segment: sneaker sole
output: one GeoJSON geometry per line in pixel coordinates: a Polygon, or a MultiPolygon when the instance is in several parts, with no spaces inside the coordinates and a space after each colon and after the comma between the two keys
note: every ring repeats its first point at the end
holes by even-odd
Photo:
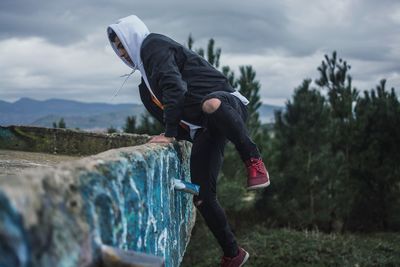
{"type": "Polygon", "coordinates": [[[268,187],[270,185],[270,181],[266,181],[268,182],[261,184],[248,187],[247,186],[247,190],[252,190],[268,187]]]}
{"type": "Polygon", "coordinates": [[[248,259],[249,257],[249,253],[246,251],[245,250],[246,254],[245,257],[243,261],[239,266],[240,267],[244,265],[248,259]]]}

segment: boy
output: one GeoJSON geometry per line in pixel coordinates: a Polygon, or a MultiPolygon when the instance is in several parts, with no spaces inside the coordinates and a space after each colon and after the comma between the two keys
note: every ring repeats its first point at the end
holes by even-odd
{"type": "Polygon", "coordinates": [[[224,148],[227,140],[231,141],[235,146],[248,170],[247,189],[251,190],[266,187],[270,184],[268,173],[255,143],[251,140],[245,125],[248,100],[232,88],[225,76],[208,63],[205,59],[171,39],[163,35],[149,32],[145,24],[136,16],[132,15],[121,19],[115,24],[109,25],[107,32],[111,45],[116,53],[133,71],[139,70],[142,76],[142,80],[139,88],[141,100],[150,114],[165,125],[165,133],[152,138],[150,142],[163,143],[169,143],[176,139],[187,140],[193,143],[190,161],[191,179],[193,183],[200,185],[200,193],[192,199],[194,204],[201,214],[224,252],[221,262],[221,266],[241,266],[247,261],[249,254],[243,248],[239,247],[227,221],[226,216],[217,199],[216,192],[216,183],[223,159],[224,148]]]}

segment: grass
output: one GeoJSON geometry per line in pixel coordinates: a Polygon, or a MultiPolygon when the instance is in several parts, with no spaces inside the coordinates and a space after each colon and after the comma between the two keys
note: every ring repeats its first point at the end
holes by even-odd
{"type": "MultiPolygon", "coordinates": [[[[239,244],[250,253],[250,258],[245,266],[260,266],[264,267],[273,266],[350,266],[356,267],[367,266],[400,266],[400,233],[351,234],[327,234],[316,231],[299,231],[288,229],[270,229],[260,224],[247,227],[247,230],[237,230],[236,234],[239,244]]],[[[198,219],[181,267],[193,266],[198,267],[208,267],[219,266],[222,251],[199,214],[198,219]]]]}

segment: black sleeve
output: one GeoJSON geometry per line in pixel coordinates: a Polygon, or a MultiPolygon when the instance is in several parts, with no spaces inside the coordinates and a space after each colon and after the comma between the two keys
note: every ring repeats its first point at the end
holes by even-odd
{"type": "Polygon", "coordinates": [[[158,88],[162,90],[162,102],[164,106],[164,120],[166,127],[165,132],[165,136],[170,137],[176,137],[178,134],[179,123],[181,119],[183,111],[183,106],[186,90],[187,92],[187,84],[182,78],[179,68],[175,59],[175,49],[165,47],[165,49],[160,49],[153,54],[150,60],[150,64],[152,65],[151,74],[155,76],[158,88]]]}
{"type": "Polygon", "coordinates": [[[164,125],[163,118],[163,111],[153,103],[151,99],[151,95],[142,77],[140,85],[139,86],[139,91],[141,100],[147,111],[158,121],[162,124],[164,125]]]}
{"type": "MultiPolygon", "coordinates": [[[[163,110],[162,110],[152,102],[150,93],[142,77],[139,87],[140,97],[142,101],[142,102],[149,113],[162,124],[165,126],[163,119],[163,110]]],[[[179,140],[186,140],[190,142],[192,142],[188,131],[184,130],[182,127],[178,127],[178,132],[176,138],[179,140]]]]}

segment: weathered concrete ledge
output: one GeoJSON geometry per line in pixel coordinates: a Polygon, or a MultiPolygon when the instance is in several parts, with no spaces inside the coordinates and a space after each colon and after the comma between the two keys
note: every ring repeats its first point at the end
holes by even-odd
{"type": "Polygon", "coordinates": [[[110,149],[144,144],[149,140],[149,136],[145,135],[118,133],[110,134],[85,132],[71,129],[49,128],[29,126],[10,126],[6,127],[0,126],[0,148],[3,149],[17,150],[33,152],[52,153],[70,155],[93,155],[110,149]]]}
{"type": "Polygon", "coordinates": [[[53,168],[40,168],[26,171],[18,177],[0,179],[0,267],[50,267],[101,266],[100,248],[105,245],[125,250],[130,250],[155,255],[164,258],[166,267],[179,266],[190,238],[190,234],[195,221],[195,211],[192,204],[192,195],[179,191],[175,191],[172,180],[178,178],[190,181],[189,170],[189,156],[190,145],[187,141],[166,145],[147,144],[139,146],[115,149],[75,161],[63,163],[53,168]]]}

